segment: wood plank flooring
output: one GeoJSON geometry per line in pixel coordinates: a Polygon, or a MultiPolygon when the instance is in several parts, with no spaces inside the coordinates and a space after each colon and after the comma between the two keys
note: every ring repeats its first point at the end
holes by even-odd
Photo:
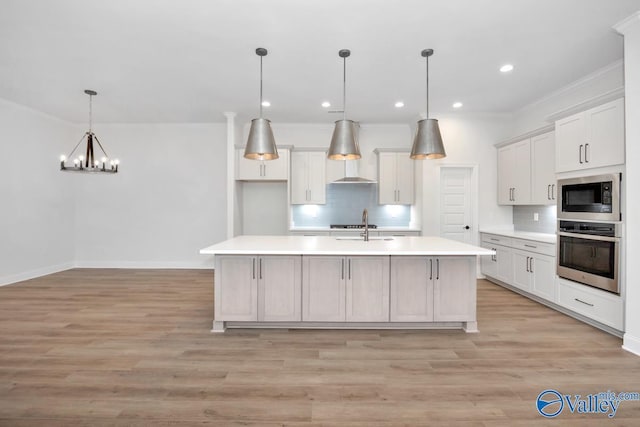
{"type": "Polygon", "coordinates": [[[484,427],[547,425],[591,426],[640,425],[640,402],[622,402],[615,419],[601,415],[580,415],[564,412],[555,420],[545,420],[535,410],[535,399],[541,391],[551,387],[567,394],[590,394],[607,390],[640,392],[640,358],[621,350],[621,340],[490,283],[479,280],[478,315],[480,334],[466,334],[461,331],[405,331],[231,330],[224,334],[211,334],[213,272],[197,270],[94,270],[76,269],[0,288],[0,425],[15,426],[209,425],[214,426],[363,426],[422,425],[484,427]]]}

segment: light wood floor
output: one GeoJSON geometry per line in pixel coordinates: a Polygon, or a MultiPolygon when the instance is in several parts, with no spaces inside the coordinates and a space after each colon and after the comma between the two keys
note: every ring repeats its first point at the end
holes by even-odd
{"type": "Polygon", "coordinates": [[[550,387],[568,394],[587,394],[605,391],[640,391],[640,358],[621,350],[620,340],[488,282],[479,281],[478,304],[479,335],[459,331],[336,331],[232,330],[224,334],[211,334],[213,273],[209,271],[165,270],[88,270],[76,269],[0,288],[0,426],[199,425],[383,426],[396,425],[527,426],[535,424],[585,426],[640,425],[640,402],[623,402],[614,420],[601,415],[562,414],[555,420],[545,420],[535,410],[535,399],[541,391],[550,387]]]}

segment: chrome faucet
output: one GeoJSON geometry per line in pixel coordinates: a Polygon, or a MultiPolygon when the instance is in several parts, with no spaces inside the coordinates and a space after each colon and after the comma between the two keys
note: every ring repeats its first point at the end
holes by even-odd
{"type": "Polygon", "coordinates": [[[363,210],[362,217],[362,222],[364,226],[364,232],[360,235],[364,237],[364,241],[369,241],[369,235],[368,216],[368,212],[366,208],[363,210]]]}

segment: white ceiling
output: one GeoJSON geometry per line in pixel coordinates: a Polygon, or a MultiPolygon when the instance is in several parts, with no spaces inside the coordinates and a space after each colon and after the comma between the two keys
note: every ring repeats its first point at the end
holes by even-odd
{"type": "Polygon", "coordinates": [[[223,111],[234,111],[247,120],[258,115],[259,61],[254,48],[265,47],[270,53],[264,60],[264,97],[272,103],[263,116],[279,122],[331,122],[339,118],[319,106],[326,99],[340,110],[342,93],[342,61],[337,51],[347,47],[353,54],[347,61],[347,118],[372,123],[413,122],[425,108],[425,62],[419,52],[426,47],[436,50],[430,61],[431,116],[453,113],[452,102],[464,102],[461,112],[511,112],[622,57],[622,39],[611,26],[640,9],[640,0],[180,0],[0,0],[0,97],[75,122],[86,122],[88,107],[84,89],[94,89],[100,94],[94,101],[94,120],[100,122],[224,122],[223,111]],[[506,76],[497,71],[500,65],[513,62],[515,70],[506,76]],[[406,103],[402,110],[392,106],[398,99],[406,103]]]}

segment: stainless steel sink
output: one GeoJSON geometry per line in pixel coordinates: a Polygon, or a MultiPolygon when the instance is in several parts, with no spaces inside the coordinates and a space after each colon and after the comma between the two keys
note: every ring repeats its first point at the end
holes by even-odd
{"type": "MultiPolygon", "coordinates": [[[[340,237],[335,237],[336,240],[349,240],[360,241],[364,241],[364,237],[362,236],[338,236],[340,237]]],[[[394,240],[394,238],[393,237],[383,236],[369,236],[369,241],[379,240],[390,241],[394,240]]]]}

